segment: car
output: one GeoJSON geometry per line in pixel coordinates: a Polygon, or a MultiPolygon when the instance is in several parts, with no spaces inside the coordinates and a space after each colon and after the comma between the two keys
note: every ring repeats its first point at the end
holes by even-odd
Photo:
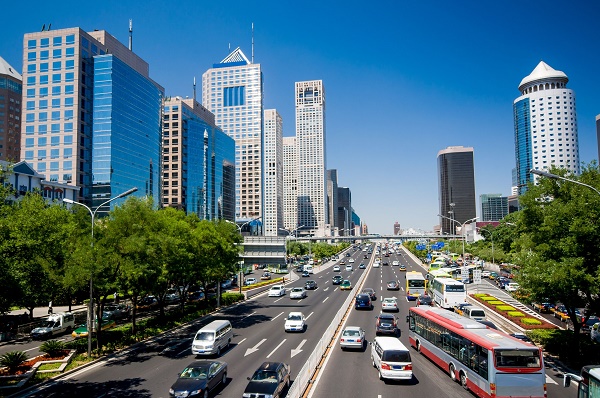
{"type": "Polygon", "coordinates": [[[499,277],[498,273],[497,273],[493,271],[491,272],[490,273],[488,277],[490,280],[494,280],[499,277]]]}
{"type": "Polygon", "coordinates": [[[394,280],[387,282],[387,290],[398,290],[400,289],[400,285],[399,285],[398,281],[394,280]]]}
{"type": "Polygon", "coordinates": [[[525,342],[531,343],[533,344],[532,340],[526,335],[522,333],[510,333],[512,334],[508,334],[511,336],[525,342]]]}
{"type": "Polygon", "coordinates": [[[534,310],[540,313],[549,313],[554,312],[555,304],[552,303],[548,301],[543,301],[541,302],[534,302],[533,301],[532,306],[534,310]]]}
{"type": "Polygon", "coordinates": [[[233,285],[233,281],[230,279],[228,279],[222,282],[221,283],[221,289],[230,289],[233,285]]]}
{"type": "Polygon", "coordinates": [[[349,272],[353,271],[353,266],[350,264],[348,264],[347,266],[346,264],[345,271],[349,271],[349,272]]]}
{"type": "Polygon", "coordinates": [[[282,296],[286,294],[286,290],[284,286],[282,285],[275,285],[270,288],[268,293],[268,297],[277,297],[282,296]]]}
{"type": "Polygon", "coordinates": [[[426,294],[421,294],[423,295],[419,295],[416,300],[416,305],[419,306],[424,305],[433,306],[433,302],[432,297],[426,294]]]}
{"type": "Polygon", "coordinates": [[[260,278],[262,280],[270,280],[271,278],[271,273],[269,272],[264,272],[260,278]]]}
{"type": "Polygon", "coordinates": [[[340,266],[346,265],[346,262],[343,260],[342,259],[339,263],[340,266]]]}
{"type": "MultiPolygon", "coordinates": [[[[166,305],[176,304],[180,302],[180,298],[179,293],[177,290],[173,289],[169,289],[166,294],[165,297],[164,301],[166,305]]],[[[223,285],[221,286],[225,289],[223,285]]]]}
{"type": "Polygon", "coordinates": [[[205,296],[204,292],[199,290],[195,290],[195,291],[188,292],[188,297],[187,301],[190,302],[197,302],[205,298],[205,296]]]}
{"type": "Polygon", "coordinates": [[[340,285],[342,283],[343,279],[341,275],[335,275],[332,279],[332,284],[335,285],[340,285]]]}
{"type": "Polygon", "coordinates": [[[301,275],[303,277],[310,277],[310,272],[308,271],[303,271],[301,275]]]}
{"type": "Polygon", "coordinates": [[[554,311],[554,317],[559,319],[563,322],[567,322],[570,318],[570,317],[565,306],[563,305],[558,305],[554,311]]]}
{"type": "Polygon", "coordinates": [[[505,285],[505,290],[508,292],[516,292],[519,288],[519,284],[514,282],[510,282],[505,285]]]}
{"type": "Polygon", "coordinates": [[[131,315],[131,309],[129,305],[123,304],[107,304],[104,307],[103,315],[105,313],[108,318],[116,320],[124,320],[128,319],[131,315]]]}
{"type": "Polygon", "coordinates": [[[505,288],[510,282],[511,281],[507,278],[502,277],[498,279],[498,287],[501,289],[505,289],[505,288]]]}
{"type": "Polygon", "coordinates": [[[352,288],[351,282],[348,280],[343,280],[343,281],[340,286],[340,290],[351,290],[352,288]]]}
{"type": "Polygon", "coordinates": [[[399,270],[402,271],[406,271],[406,265],[404,264],[400,264],[399,266],[399,270]]]}
{"type": "Polygon", "coordinates": [[[491,273],[491,272],[486,270],[481,272],[481,277],[484,278],[489,278],[489,277],[491,273]]]}
{"type": "Polygon", "coordinates": [[[372,301],[375,301],[377,299],[376,294],[374,289],[370,288],[363,288],[363,289],[361,292],[361,293],[368,294],[370,297],[372,301]]]}
{"type": "Polygon", "coordinates": [[[340,266],[339,265],[335,265],[333,268],[333,272],[340,272],[341,270],[340,266]]]}
{"type": "Polygon", "coordinates": [[[306,280],[304,288],[307,290],[313,290],[317,289],[317,282],[313,280],[306,280]]]}
{"type": "Polygon", "coordinates": [[[480,320],[476,321],[487,326],[492,329],[498,330],[498,327],[492,322],[488,320],[480,320]]]}
{"type": "Polygon", "coordinates": [[[341,332],[340,339],[340,348],[343,350],[348,348],[352,348],[363,349],[366,343],[365,336],[365,331],[361,327],[357,326],[346,326],[344,330],[341,332]]]}
{"type": "Polygon", "coordinates": [[[382,305],[382,311],[399,311],[399,309],[397,303],[397,299],[394,297],[386,297],[388,298],[383,298],[381,303],[382,305]]]}
{"type": "Polygon", "coordinates": [[[363,263],[360,263],[358,268],[361,269],[365,269],[366,267],[367,266],[363,263]]]}
{"type": "Polygon", "coordinates": [[[137,305],[137,310],[141,311],[145,311],[150,310],[157,308],[159,304],[158,301],[155,296],[149,295],[140,300],[137,305]]]}
{"type": "Polygon", "coordinates": [[[373,309],[373,305],[371,300],[368,294],[364,294],[360,293],[355,298],[355,309],[361,309],[365,308],[371,310],[373,309]]]}
{"type": "Polygon", "coordinates": [[[398,331],[397,317],[391,314],[381,312],[376,318],[376,335],[385,334],[390,334],[397,335],[398,331]]]}
{"type": "Polygon", "coordinates": [[[378,268],[380,267],[380,263],[379,262],[375,262],[373,265],[373,268],[378,268]]]}
{"type": "Polygon", "coordinates": [[[245,285],[250,285],[255,284],[257,283],[257,279],[253,277],[249,277],[251,278],[246,278],[245,285]]]}
{"type": "Polygon", "coordinates": [[[289,294],[290,299],[302,299],[307,297],[307,295],[305,289],[301,287],[295,287],[290,290],[290,296],[289,294]]]}
{"type": "Polygon", "coordinates": [[[368,255],[366,253],[363,257],[363,259],[368,259],[368,255]]]}
{"type": "Polygon", "coordinates": [[[593,327],[596,323],[600,322],[600,318],[597,316],[590,316],[585,319],[581,326],[580,332],[586,334],[590,334],[591,331],[593,327]]]}
{"type": "Polygon", "coordinates": [[[471,304],[467,303],[461,303],[453,307],[454,308],[454,312],[460,315],[464,315],[464,308],[468,306],[471,306],[471,304]]]}
{"type": "Polygon", "coordinates": [[[227,382],[227,363],[216,361],[202,360],[204,361],[196,361],[191,363],[179,374],[177,379],[169,390],[169,397],[181,397],[194,395],[200,397],[208,397],[210,392],[214,390],[219,385],[225,385],[227,382]]]}
{"type": "Polygon", "coordinates": [[[348,261],[348,263],[354,263],[355,261],[355,259],[354,258],[350,258],[348,261]]]}
{"type": "Polygon", "coordinates": [[[392,266],[398,266],[400,265],[398,260],[394,260],[393,262],[392,260],[392,266]]]}
{"type": "MultiPolygon", "coordinates": [[[[72,337],[76,339],[79,338],[88,336],[88,329],[87,324],[82,324],[71,333],[72,337]]],[[[107,318],[103,315],[101,323],[101,330],[106,330],[112,328],[116,326],[116,322],[112,319],[107,318]]],[[[96,320],[92,327],[92,333],[96,333],[96,320]]]]}
{"type": "Polygon", "coordinates": [[[298,331],[303,333],[306,328],[305,317],[302,312],[290,312],[287,317],[284,324],[284,328],[285,332],[298,331]]]}
{"type": "Polygon", "coordinates": [[[303,265],[299,265],[298,267],[297,265],[296,272],[302,273],[304,271],[304,267],[303,265]]]}
{"type": "Polygon", "coordinates": [[[385,261],[381,264],[384,266],[388,266],[389,264],[389,262],[387,261],[385,261]]]}
{"type": "Polygon", "coordinates": [[[243,398],[256,397],[285,397],[284,391],[289,389],[290,383],[290,365],[280,362],[264,362],[254,373],[252,377],[248,377],[249,381],[242,396],[243,398]]]}

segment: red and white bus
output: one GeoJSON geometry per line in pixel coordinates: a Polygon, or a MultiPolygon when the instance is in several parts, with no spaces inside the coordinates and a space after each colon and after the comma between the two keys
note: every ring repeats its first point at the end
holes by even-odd
{"type": "Polygon", "coordinates": [[[547,394],[543,356],[540,348],[512,337],[500,331],[488,327],[478,322],[440,308],[422,306],[410,308],[407,320],[409,324],[409,338],[410,344],[449,374],[451,378],[480,397],[535,397],[546,398],[547,394]]]}

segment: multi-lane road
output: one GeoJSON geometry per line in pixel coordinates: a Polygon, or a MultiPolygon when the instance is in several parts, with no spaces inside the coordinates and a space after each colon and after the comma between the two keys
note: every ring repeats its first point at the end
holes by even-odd
{"type": "MultiPolygon", "coordinates": [[[[228,383],[213,394],[225,397],[241,397],[248,378],[263,361],[280,361],[290,364],[293,379],[302,367],[348,295],[355,295],[359,287],[354,285],[363,273],[368,273],[362,286],[376,289],[378,298],[373,311],[361,311],[351,310],[345,322],[349,325],[363,326],[369,341],[374,338],[375,316],[379,313],[381,297],[397,296],[400,309],[398,315],[402,332],[399,338],[408,347],[405,318],[409,306],[415,303],[406,301],[403,287],[404,275],[391,261],[397,260],[407,265],[408,270],[425,271],[407,254],[392,254],[387,260],[390,265],[372,269],[372,257],[364,259],[364,252],[349,250],[355,260],[353,271],[332,272],[333,261],[315,270],[315,274],[308,278],[299,278],[287,285],[288,290],[295,286],[303,285],[306,279],[314,279],[318,284],[318,289],[308,292],[308,298],[293,301],[288,294],[282,297],[268,297],[263,294],[169,333],[41,386],[21,396],[42,397],[63,397],[74,396],[97,397],[168,397],[169,388],[183,368],[195,359],[190,350],[192,336],[201,326],[215,319],[230,319],[235,331],[231,347],[218,359],[228,363],[228,383]],[[304,333],[284,333],[284,319],[290,311],[302,311],[307,318],[308,327],[304,333]],[[353,282],[353,291],[340,291],[338,285],[332,285],[331,280],[336,273],[353,282]],[[392,279],[399,280],[401,291],[387,292],[386,283],[392,279]],[[357,267],[362,261],[368,265],[363,271],[357,267]]],[[[314,397],[328,397],[335,396],[384,398],[400,395],[470,397],[470,393],[464,390],[431,362],[413,350],[414,381],[407,383],[383,383],[370,363],[370,345],[363,351],[341,351],[336,343],[312,385],[310,395],[314,397]]],[[[574,388],[564,390],[552,369],[547,369],[549,397],[575,396],[574,388]]]]}

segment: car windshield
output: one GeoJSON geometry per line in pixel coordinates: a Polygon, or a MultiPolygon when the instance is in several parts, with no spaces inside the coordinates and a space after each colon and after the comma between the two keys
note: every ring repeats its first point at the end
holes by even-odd
{"type": "Polygon", "coordinates": [[[270,382],[277,383],[277,374],[275,371],[271,371],[259,370],[253,375],[252,380],[253,381],[270,382]]]}
{"type": "Polygon", "coordinates": [[[388,303],[395,303],[395,299],[391,298],[385,298],[383,301],[383,302],[388,303]]]}
{"type": "Polygon", "coordinates": [[[45,323],[41,325],[41,327],[50,328],[54,328],[59,326],[59,323],[55,321],[46,321],[45,323]]]}
{"type": "Polygon", "coordinates": [[[292,292],[301,292],[304,290],[301,288],[294,288],[293,287],[292,292]]]}
{"type": "Polygon", "coordinates": [[[280,287],[278,286],[274,286],[270,289],[273,290],[280,290],[280,287]]]}
{"type": "Polygon", "coordinates": [[[409,362],[411,361],[410,354],[408,351],[403,351],[387,350],[383,352],[382,360],[392,362],[409,362]]]}
{"type": "Polygon", "coordinates": [[[210,332],[198,332],[195,337],[195,340],[209,341],[213,341],[214,339],[214,333],[210,332]]]}
{"type": "Polygon", "coordinates": [[[182,373],[180,374],[180,378],[185,379],[193,378],[196,379],[205,379],[207,378],[208,370],[208,365],[204,365],[202,366],[188,367],[184,369],[182,373]]]}
{"type": "Polygon", "coordinates": [[[300,315],[296,314],[291,314],[288,316],[288,320],[299,321],[302,319],[300,315]]]}
{"type": "Polygon", "coordinates": [[[501,350],[495,350],[496,367],[532,367],[537,368],[541,367],[540,360],[539,350],[501,350]]]}
{"type": "Polygon", "coordinates": [[[360,332],[357,330],[344,330],[343,335],[344,336],[348,336],[355,337],[360,336],[360,332]]]}

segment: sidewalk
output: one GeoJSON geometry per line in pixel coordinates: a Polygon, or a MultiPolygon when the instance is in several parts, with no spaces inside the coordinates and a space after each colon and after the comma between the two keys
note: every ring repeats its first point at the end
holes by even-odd
{"type": "MultiPolygon", "coordinates": [[[[33,311],[33,316],[34,320],[41,318],[44,318],[48,316],[48,306],[44,307],[35,307],[33,311]]],[[[7,314],[15,316],[21,316],[24,314],[28,314],[28,310],[21,308],[23,309],[11,311],[7,314]]],[[[71,312],[78,312],[87,309],[87,305],[71,305],[71,312]]],[[[53,308],[53,313],[66,312],[69,310],[69,306],[57,306],[53,308]]]]}

